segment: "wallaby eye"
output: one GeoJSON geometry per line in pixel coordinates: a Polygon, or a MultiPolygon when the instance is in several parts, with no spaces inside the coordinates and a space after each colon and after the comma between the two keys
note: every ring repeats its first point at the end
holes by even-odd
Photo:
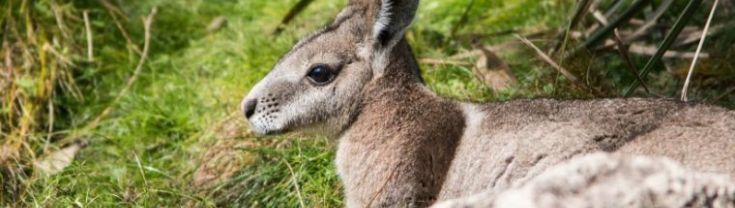
{"type": "Polygon", "coordinates": [[[322,65],[317,65],[313,67],[312,67],[306,76],[315,84],[321,85],[326,84],[334,79],[335,75],[333,71],[328,66],[322,65]]]}

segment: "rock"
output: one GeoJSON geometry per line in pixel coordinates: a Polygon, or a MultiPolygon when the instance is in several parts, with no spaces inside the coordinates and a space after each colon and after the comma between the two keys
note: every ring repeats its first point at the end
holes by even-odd
{"type": "Polygon", "coordinates": [[[88,141],[84,140],[77,140],[66,146],[56,151],[51,152],[45,156],[40,160],[34,162],[35,170],[38,173],[45,176],[49,176],[54,175],[62,171],[72,163],[75,157],[80,150],[88,145],[88,141]]]}
{"type": "Polygon", "coordinates": [[[602,153],[597,153],[574,159],[551,168],[543,173],[524,184],[498,194],[487,192],[468,197],[441,202],[433,206],[439,208],[472,207],[485,207],[508,208],[523,207],[528,208],[585,207],[735,207],[735,184],[729,176],[697,172],[686,169],[670,159],[640,156],[625,156],[602,153]]]}

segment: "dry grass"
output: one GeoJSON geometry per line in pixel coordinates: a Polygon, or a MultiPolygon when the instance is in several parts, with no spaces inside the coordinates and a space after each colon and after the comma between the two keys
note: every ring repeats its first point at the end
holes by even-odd
{"type": "MultiPolygon", "coordinates": [[[[33,167],[46,155],[50,155],[66,146],[74,145],[85,135],[69,129],[55,129],[57,112],[61,105],[60,100],[69,99],[83,100],[84,98],[75,80],[80,67],[94,63],[92,26],[90,26],[89,11],[76,9],[72,1],[59,0],[54,1],[8,0],[2,3],[3,16],[0,20],[2,33],[2,43],[0,53],[3,57],[0,68],[0,96],[2,100],[0,111],[0,204],[15,204],[25,198],[26,191],[41,173],[33,167]]],[[[100,121],[96,119],[81,130],[93,129],[100,121]]],[[[137,69],[141,68],[147,54],[144,55],[137,69]]],[[[109,109],[99,116],[100,119],[108,113],[109,109]]],[[[107,4],[112,8],[116,8],[111,4],[107,4]]],[[[147,20],[146,26],[151,25],[147,20]]]]}
{"type": "Polygon", "coordinates": [[[2,21],[2,44],[0,52],[4,58],[0,67],[0,82],[2,105],[0,113],[0,168],[2,191],[0,191],[0,202],[22,198],[25,192],[20,191],[28,186],[27,180],[33,180],[32,162],[42,155],[65,144],[55,142],[57,132],[54,128],[56,103],[55,98],[61,90],[71,95],[82,98],[72,76],[72,67],[82,62],[78,57],[83,54],[77,39],[72,35],[85,29],[79,21],[79,12],[72,7],[63,7],[55,1],[41,2],[25,0],[21,1],[11,0],[2,3],[3,14],[2,21]],[[51,9],[51,11],[38,11],[38,4],[51,9]]]}

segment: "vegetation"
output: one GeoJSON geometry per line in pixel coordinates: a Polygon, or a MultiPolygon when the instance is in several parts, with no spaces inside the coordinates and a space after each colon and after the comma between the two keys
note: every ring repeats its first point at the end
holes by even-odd
{"type": "MultiPolygon", "coordinates": [[[[237,107],[241,98],[299,38],[327,24],[345,4],[345,0],[212,1],[196,0],[160,0],[138,1],[10,0],[0,3],[0,148],[0,206],[20,207],[201,206],[231,206],[280,207],[303,206],[333,207],[341,205],[341,188],[332,162],[335,142],[321,136],[294,134],[276,137],[260,137],[250,134],[244,126],[237,107]],[[282,19],[299,2],[305,5],[292,20],[282,24],[282,19]]],[[[429,87],[443,96],[472,101],[499,101],[515,98],[546,97],[568,98],[621,97],[632,82],[639,79],[631,70],[641,71],[690,1],[651,0],[639,5],[635,1],[513,0],[499,1],[435,0],[422,2],[416,23],[406,35],[422,65],[423,74],[429,87]],[[592,16],[596,10],[610,21],[616,19],[633,7],[642,7],[615,27],[629,50],[617,50],[613,32],[606,35],[596,44],[581,48],[603,24],[592,16]],[[505,87],[494,87],[484,77],[506,64],[516,83],[505,87]],[[654,16],[658,8],[666,8],[656,23],[636,39],[626,40],[654,16]],[[480,60],[494,60],[483,65],[480,60]],[[531,47],[540,47],[541,54],[531,47]]],[[[694,100],[735,108],[735,49],[731,47],[735,41],[732,5],[724,1],[711,24],[711,32],[703,46],[707,56],[697,63],[688,98],[694,100]]],[[[635,96],[678,98],[691,62],[689,54],[668,54],[660,61],[654,61],[649,75],[643,77],[646,89],[633,90],[635,96]]],[[[698,33],[705,26],[712,2],[706,1],[691,14],[669,51],[692,52],[696,50],[698,33]]]]}

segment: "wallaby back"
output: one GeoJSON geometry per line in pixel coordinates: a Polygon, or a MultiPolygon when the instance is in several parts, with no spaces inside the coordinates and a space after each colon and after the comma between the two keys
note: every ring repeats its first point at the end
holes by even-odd
{"type": "Polygon", "coordinates": [[[576,156],[597,151],[615,152],[669,157],[699,171],[735,174],[735,112],[717,107],[658,99],[634,99],[611,99],[580,101],[561,101],[549,99],[525,100],[480,105],[463,104],[467,126],[458,147],[440,195],[440,200],[453,198],[485,190],[503,190],[516,183],[525,181],[551,166],[576,156]]]}

